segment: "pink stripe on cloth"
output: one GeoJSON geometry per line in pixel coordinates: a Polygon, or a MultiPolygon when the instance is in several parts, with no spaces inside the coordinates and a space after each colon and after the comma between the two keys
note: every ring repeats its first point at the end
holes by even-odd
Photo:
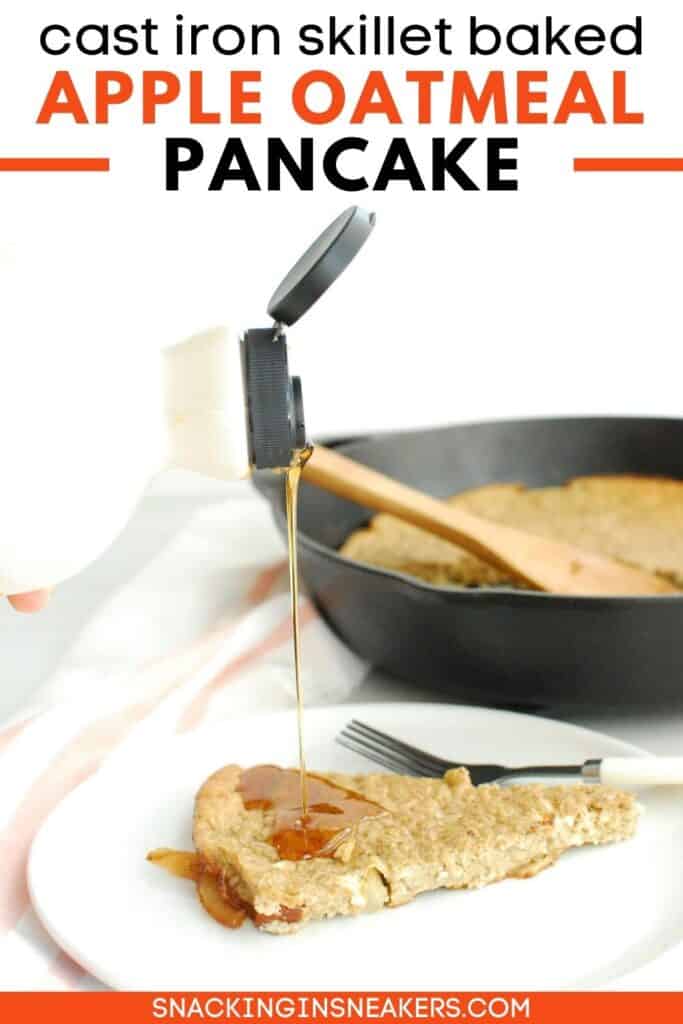
{"type": "Polygon", "coordinates": [[[267,600],[287,565],[286,561],[280,561],[260,571],[246,593],[242,609],[232,613],[188,646],[174,651],[150,662],[142,668],[140,679],[142,686],[147,675],[155,675],[167,668],[173,670],[174,676],[171,684],[165,683],[160,695],[164,696],[178,685],[184,682],[190,674],[200,668],[215,652],[220,645],[243,619],[249,609],[267,600]]]}
{"type": "MultiPolygon", "coordinates": [[[[160,669],[174,669],[171,679],[163,677],[153,697],[91,723],[56,755],[28,790],[8,824],[0,833],[0,935],[14,928],[30,904],[25,870],[32,840],[47,816],[61,800],[96,771],[104,757],[122,741],[130,730],[156,708],[170,691],[183,684],[193,672],[213,654],[216,647],[243,616],[239,615],[217,627],[189,648],[158,660],[142,669],[142,674],[154,674],[160,669]]],[[[221,671],[211,684],[216,687],[241,668],[287,638],[288,619],[265,641],[221,671]]],[[[245,596],[246,607],[257,605],[268,597],[281,575],[286,564],[281,561],[261,571],[245,596]]],[[[31,717],[0,733],[0,748],[7,746],[32,722],[31,717]]],[[[73,978],[81,969],[64,954],[58,956],[53,965],[54,969],[73,978]]]]}
{"type": "Polygon", "coordinates": [[[0,733],[0,752],[4,749],[25,730],[25,728],[33,722],[38,717],[37,713],[9,727],[0,733]]]}
{"type": "Polygon", "coordinates": [[[89,973],[67,954],[63,950],[59,950],[50,965],[48,974],[50,978],[60,982],[65,989],[72,990],[77,990],[81,987],[80,983],[89,973]]]}
{"type": "Polygon", "coordinates": [[[263,570],[256,579],[248,591],[246,599],[248,604],[253,606],[266,600],[270,595],[276,584],[287,568],[288,564],[286,560],[282,560],[263,570]]]}
{"type": "Polygon", "coordinates": [[[158,691],[160,699],[182,683],[214,654],[216,650],[242,620],[249,609],[267,599],[288,563],[280,561],[261,570],[245,593],[241,610],[234,610],[205,633],[186,646],[175,650],[151,660],[140,668],[138,673],[141,687],[152,677],[161,675],[161,686],[158,691]],[[167,677],[168,672],[173,673],[170,682],[167,677]]]}
{"type": "Polygon", "coordinates": [[[0,936],[13,928],[27,909],[29,901],[26,877],[26,866],[30,845],[38,829],[52,809],[70,792],[96,770],[104,756],[122,740],[130,728],[145,717],[158,702],[153,700],[130,707],[93,723],[63,748],[31,786],[8,824],[0,834],[0,936]]]}
{"type": "MultiPolygon", "coordinates": [[[[241,671],[280,646],[291,637],[291,619],[288,615],[277,627],[261,641],[244,652],[221,669],[195,696],[183,713],[178,723],[177,732],[182,733],[190,731],[198,726],[205,718],[212,697],[228,682],[234,679],[241,671]]],[[[304,627],[317,618],[317,613],[310,602],[306,602],[300,613],[300,626],[304,627]]]]}

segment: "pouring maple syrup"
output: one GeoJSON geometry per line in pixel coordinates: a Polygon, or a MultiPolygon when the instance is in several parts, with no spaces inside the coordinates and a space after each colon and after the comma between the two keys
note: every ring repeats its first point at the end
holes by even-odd
{"type": "MultiPolygon", "coordinates": [[[[292,632],[296,690],[299,769],[284,769],[271,765],[258,765],[242,772],[237,790],[241,795],[245,810],[273,811],[272,827],[269,838],[281,860],[300,861],[316,857],[332,857],[349,835],[353,826],[365,819],[387,813],[383,807],[358,793],[315,775],[308,775],[306,767],[304,733],[304,695],[301,668],[297,540],[299,487],[302,471],[313,450],[311,446],[295,451],[291,464],[285,472],[285,489],[292,632]]],[[[202,907],[219,923],[234,930],[241,926],[248,916],[258,925],[266,920],[241,898],[225,876],[218,876],[205,869],[199,854],[163,848],[149,852],[147,859],[174,875],[194,882],[202,907]]],[[[277,916],[282,920],[297,921],[302,910],[281,907],[277,916]]]]}
{"type": "MultiPolygon", "coordinates": [[[[343,212],[321,233],[291,268],[277,287],[268,304],[268,312],[275,324],[272,341],[284,340],[284,327],[294,325],[324,293],[355,257],[369,236],[375,224],[375,215],[354,206],[343,212]]],[[[297,704],[298,747],[300,786],[300,814],[297,828],[313,827],[309,817],[309,799],[303,726],[304,706],[301,659],[298,599],[297,518],[299,485],[302,471],[312,452],[306,440],[299,378],[292,378],[290,391],[293,400],[287,416],[273,419],[273,423],[294,425],[295,442],[292,457],[285,471],[285,487],[293,643],[297,704]]],[[[263,390],[272,395],[274,377],[268,376],[269,387],[263,390]]],[[[273,467],[283,467],[284,461],[269,463],[273,467]]]]}
{"type": "MultiPolygon", "coordinates": [[[[284,327],[296,323],[355,257],[374,227],[375,215],[353,206],[336,218],[304,253],[281,282],[267,306],[275,327],[247,331],[243,339],[243,367],[250,400],[249,411],[253,465],[261,469],[284,469],[294,665],[296,686],[299,769],[291,770],[263,764],[242,772],[239,788],[246,810],[261,809],[274,812],[270,839],[282,859],[293,860],[332,856],[358,821],[387,812],[359,794],[314,775],[307,775],[304,736],[304,698],[302,677],[298,593],[297,511],[300,477],[313,449],[306,444],[300,380],[289,375],[284,327]]],[[[175,875],[195,882],[203,907],[222,924],[237,928],[248,915],[258,924],[264,920],[232,890],[226,875],[214,876],[196,853],[162,849],[150,852],[147,859],[175,875]]],[[[281,907],[278,919],[295,921],[302,910],[281,907]]]]}
{"type": "Polygon", "coordinates": [[[296,770],[289,770],[270,765],[259,765],[243,772],[238,787],[246,810],[260,809],[274,811],[272,831],[270,839],[282,860],[301,860],[313,857],[331,857],[348,835],[352,827],[363,819],[385,813],[384,808],[357,793],[312,774],[306,777],[308,804],[305,815],[301,803],[300,779],[296,770]]]}
{"type": "Polygon", "coordinates": [[[298,496],[302,472],[313,451],[311,446],[295,451],[291,464],[285,473],[285,489],[292,631],[296,690],[299,770],[286,770],[270,765],[259,765],[243,772],[238,788],[246,810],[258,809],[274,811],[274,817],[271,841],[283,860],[301,860],[316,856],[332,856],[354,824],[364,818],[382,813],[383,808],[354,792],[307,773],[304,734],[304,696],[301,666],[298,572],[298,496]]]}
{"type": "Polygon", "coordinates": [[[303,722],[304,712],[304,699],[301,666],[300,626],[299,621],[298,558],[297,536],[298,522],[298,498],[301,473],[312,453],[313,447],[309,446],[295,452],[291,463],[285,474],[285,489],[289,572],[293,647],[297,708],[298,752],[299,762],[301,812],[304,822],[308,812],[308,785],[307,781],[303,722]]]}

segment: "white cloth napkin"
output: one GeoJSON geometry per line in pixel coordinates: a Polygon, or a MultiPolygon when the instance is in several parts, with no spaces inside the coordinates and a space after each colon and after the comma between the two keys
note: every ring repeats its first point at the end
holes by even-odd
{"type": "MultiPolygon", "coordinates": [[[[31,910],[26,887],[26,863],[31,840],[56,804],[107,759],[124,756],[163,738],[201,727],[205,720],[291,707],[295,701],[286,550],[272,523],[267,505],[248,486],[235,488],[233,498],[204,506],[164,549],[96,611],[53,676],[24,711],[0,731],[0,985],[4,989],[93,988],[98,984],[54,945],[31,910]]],[[[366,666],[343,646],[318,615],[307,597],[300,599],[306,704],[337,702],[348,697],[366,675],[366,666]]]]}

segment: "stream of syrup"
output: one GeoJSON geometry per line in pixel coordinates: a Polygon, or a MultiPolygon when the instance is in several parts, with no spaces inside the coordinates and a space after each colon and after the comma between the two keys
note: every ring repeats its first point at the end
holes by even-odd
{"type": "Polygon", "coordinates": [[[298,527],[298,492],[302,471],[312,452],[312,447],[295,452],[285,476],[285,488],[293,644],[297,707],[299,769],[298,773],[266,765],[261,765],[244,772],[239,787],[246,809],[258,808],[274,810],[272,842],[283,860],[298,860],[316,856],[331,856],[357,821],[382,812],[382,808],[357,794],[307,773],[304,734],[304,698],[301,662],[299,611],[297,533],[298,527]]]}
{"type": "Polygon", "coordinates": [[[297,708],[298,750],[299,762],[301,814],[304,824],[308,813],[308,786],[306,768],[303,720],[304,714],[304,700],[302,676],[299,613],[298,562],[297,532],[298,526],[298,494],[302,470],[313,452],[311,446],[295,451],[290,465],[285,474],[285,489],[289,572],[293,646],[297,708]]]}

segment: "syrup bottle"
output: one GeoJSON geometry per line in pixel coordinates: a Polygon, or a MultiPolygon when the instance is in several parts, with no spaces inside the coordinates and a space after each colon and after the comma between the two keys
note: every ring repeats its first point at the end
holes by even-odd
{"type": "MultiPolygon", "coordinates": [[[[225,327],[209,330],[159,354],[142,351],[134,357],[93,349],[75,361],[60,360],[60,330],[66,354],[69,324],[53,324],[47,315],[49,338],[35,329],[35,311],[15,302],[14,322],[10,313],[11,297],[0,308],[0,594],[12,594],[52,586],[80,571],[105,550],[124,526],[150,478],[165,468],[180,467],[223,480],[246,479],[254,469],[289,467],[296,452],[306,447],[301,382],[290,375],[284,326],[292,326],[323,293],[359,251],[374,225],[374,216],[354,206],[337,217],[284,278],[267,306],[274,324],[241,332],[225,327]],[[41,355],[47,344],[53,357],[48,380],[41,355]],[[46,406],[35,399],[39,390],[50,399],[46,406]]],[[[0,267],[0,284],[12,277],[0,267]]]]}

